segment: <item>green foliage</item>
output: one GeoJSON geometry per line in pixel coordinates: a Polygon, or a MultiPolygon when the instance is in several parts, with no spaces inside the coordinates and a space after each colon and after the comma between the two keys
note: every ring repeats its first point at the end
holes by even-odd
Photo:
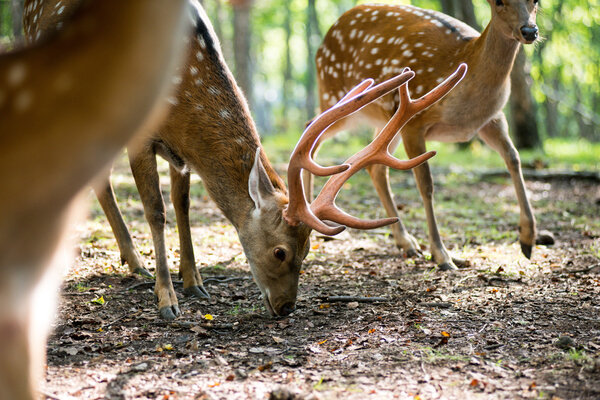
{"type": "MultiPolygon", "coordinates": [[[[587,139],[583,142],[553,141],[544,145],[545,152],[533,156],[560,160],[565,163],[586,164],[597,158],[598,148],[593,146],[587,151],[580,148],[600,139],[600,0],[543,0],[537,20],[544,39],[535,45],[526,47],[531,65],[533,95],[538,104],[537,117],[543,138],[587,139]]],[[[313,66],[309,63],[306,32],[307,28],[307,0],[263,0],[253,2],[252,17],[252,49],[254,88],[253,114],[262,136],[297,137],[303,129],[307,120],[316,114],[316,110],[306,110],[308,72],[313,66]],[[291,72],[291,80],[286,81],[284,77],[287,56],[285,20],[288,11],[291,19],[289,49],[291,72]],[[288,89],[284,97],[284,86],[288,89]]],[[[204,0],[203,3],[220,37],[226,60],[233,71],[233,13],[230,3],[225,0],[204,0]]],[[[368,3],[372,0],[314,0],[321,38],[341,14],[357,4],[368,3]]],[[[0,0],[0,47],[9,48],[14,36],[12,32],[11,0],[0,0]]],[[[473,0],[478,23],[484,27],[491,17],[487,0],[473,0]]],[[[379,2],[397,4],[413,4],[423,8],[441,9],[439,0],[378,0],[379,2]]],[[[276,146],[289,146],[287,139],[281,139],[276,146]]],[[[503,163],[490,155],[493,166],[503,163]]],[[[440,154],[435,162],[444,160],[440,154]]]]}

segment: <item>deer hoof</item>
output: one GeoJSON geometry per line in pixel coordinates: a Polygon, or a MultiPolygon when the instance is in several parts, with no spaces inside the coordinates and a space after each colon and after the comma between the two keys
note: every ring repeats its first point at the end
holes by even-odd
{"type": "Polygon", "coordinates": [[[451,262],[445,262],[438,265],[438,269],[441,271],[457,270],[458,269],[454,263],[450,261],[451,262]]]}
{"type": "Polygon", "coordinates": [[[550,231],[544,230],[539,232],[536,238],[536,244],[541,245],[546,245],[546,246],[555,244],[555,239],[553,235],[550,231]]]}
{"type": "Polygon", "coordinates": [[[138,267],[132,272],[135,274],[139,275],[143,277],[149,278],[153,278],[153,276],[149,271],[142,267],[138,267]]]}
{"type": "Polygon", "coordinates": [[[520,241],[522,253],[524,254],[526,258],[530,259],[531,258],[532,250],[532,245],[526,244],[520,241]]]}
{"type": "Polygon", "coordinates": [[[160,309],[159,312],[162,318],[166,320],[173,320],[178,316],[181,314],[181,313],[177,305],[173,305],[171,306],[167,306],[160,309]]]}
{"type": "Polygon", "coordinates": [[[203,285],[198,285],[200,286],[192,286],[184,289],[184,294],[188,296],[191,296],[199,298],[210,299],[210,295],[203,285]]]}

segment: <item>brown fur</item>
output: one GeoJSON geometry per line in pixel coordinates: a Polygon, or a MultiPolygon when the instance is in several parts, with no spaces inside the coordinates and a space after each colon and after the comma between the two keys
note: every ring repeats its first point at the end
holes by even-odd
{"type": "MultiPolygon", "coordinates": [[[[520,42],[526,42],[520,31],[522,26],[534,27],[537,6],[531,0],[504,0],[503,6],[497,6],[493,0],[488,0],[492,9],[492,19],[481,35],[461,22],[438,12],[420,9],[412,6],[366,5],[356,7],[347,12],[331,27],[316,55],[320,101],[322,109],[330,106],[349,89],[364,79],[373,78],[378,83],[398,73],[408,66],[417,74],[410,84],[413,97],[424,95],[452,73],[461,62],[467,63],[469,69],[464,80],[441,101],[413,118],[401,131],[404,148],[410,158],[425,152],[425,141],[432,140],[451,142],[469,141],[476,133],[504,158],[513,178],[521,210],[520,232],[524,253],[529,256],[535,237],[535,220],[525,192],[518,155],[509,137],[502,109],[508,99],[510,88],[509,76],[520,42]]],[[[422,196],[427,216],[432,255],[441,268],[456,268],[443,244],[438,231],[432,204],[433,184],[428,164],[414,168],[417,184],[422,196]]],[[[366,120],[380,130],[398,108],[398,96],[389,96],[365,108],[355,117],[366,120]]],[[[397,217],[397,211],[390,191],[386,168],[372,167],[370,171],[372,179],[389,216],[397,217]]],[[[400,222],[392,227],[396,243],[410,255],[418,254],[419,250],[417,243],[400,222]]],[[[326,133],[328,137],[353,122],[343,121],[326,133]]]]}
{"type": "Polygon", "coordinates": [[[155,123],[162,113],[157,113],[170,82],[180,48],[177,38],[183,33],[185,1],[148,0],[123,4],[118,0],[89,3],[72,13],[73,20],[65,22],[65,29],[26,49],[0,56],[0,78],[8,84],[0,89],[0,171],[3,188],[0,200],[0,399],[33,399],[43,361],[48,319],[55,311],[51,306],[56,296],[62,268],[72,258],[66,229],[78,214],[76,195],[98,172],[104,168],[136,132],[155,123]],[[121,102],[130,105],[125,113],[121,102]]]}

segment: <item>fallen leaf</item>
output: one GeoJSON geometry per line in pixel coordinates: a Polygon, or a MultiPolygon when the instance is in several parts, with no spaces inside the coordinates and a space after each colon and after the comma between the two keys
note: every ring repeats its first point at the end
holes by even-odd
{"type": "Polygon", "coordinates": [[[471,387],[475,387],[479,386],[480,382],[480,381],[476,379],[472,379],[471,383],[470,381],[470,385],[471,387]]]}
{"type": "Polygon", "coordinates": [[[286,342],[286,340],[276,336],[272,336],[272,339],[278,344],[280,344],[286,342]]]}
{"type": "Polygon", "coordinates": [[[105,300],[104,300],[103,296],[101,296],[97,298],[90,301],[92,303],[100,305],[104,305],[105,304],[105,300]]]}
{"type": "Polygon", "coordinates": [[[171,351],[173,350],[173,346],[170,344],[165,344],[163,347],[164,350],[171,351]]]}
{"type": "Polygon", "coordinates": [[[375,332],[376,330],[377,329],[373,328],[369,330],[368,333],[371,334],[375,332]]]}
{"type": "Polygon", "coordinates": [[[208,387],[211,388],[216,387],[221,385],[221,383],[220,382],[216,382],[212,384],[209,384],[208,387]]]}
{"type": "Polygon", "coordinates": [[[443,331],[441,332],[442,336],[446,337],[450,337],[450,334],[448,333],[449,332],[443,331]]]}
{"type": "Polygon", "coordinates": [[[347,307],[351,309],[355,309],[359,307],[359,303],[357,302],[349,302],[347,305],[347,307]]]}
{"type": "Polygon", "coordinates": [[[320,345],[321,345],[327,342],[329,340],[327,339],[324,340],[320,342],[317,343],[320,345]]]}
{"type": "Polygon", "coordinates": [[[322,303],[324,304],[320,304],[319,307],[321,309],[323,309],[330,308],[330,304],[328,303],[322,303]]]}
{"type": "Polygon", "coordinates": [[[261,372],[271,369],[272,365],[272,362],[270,361],[258,367],[257,369],[261,372]]]}
{"type": "Polygon", "coordinates": [[[204,317],[204,319],[209,320],[209,321],[214,319],[214,317],[210,314],[205,314],[204,317]]]}

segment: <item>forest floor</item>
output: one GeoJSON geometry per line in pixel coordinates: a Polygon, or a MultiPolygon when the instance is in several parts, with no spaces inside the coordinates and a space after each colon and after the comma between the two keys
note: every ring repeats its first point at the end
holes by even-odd
{"type": "MultiPolygon", "coordinates": [[[[191,210],[196,259],[212,299],[200,300],[183,297],[181,283],[176,283],[182,315],[172,323],[159,319],[151,280],[128,275],[126,266],[120,266],[118,250],[106,219],[90,194],[92,209],[89,219],[79,227],[79,253],[62,286],[60,306],[48,345],[46,374],[41,386],[45,399],[529,399],[600,399],[600,227],[597,183],[571,180],[527,181],[539,228],[551,231],[557,240],[555,246],[536,246],[530,261],[522,255],[517,240],[518,208],[511,183],[507,178],[484,179],[480,174],[458,169],[434,169],[437,215],[443,238],[452,255],[470,260],[470,266],[453,272],[439,272],[427,257],[424,212],[410,172],[392,172],[392,183],[405,224],[424,246],[424,258],[404,258],[386,229],[364,232],[352,230],[333,240],[312,236],[311,250],[301,273],[297,311],[285,318],[272,319],[264,308],[259,291],[252,278],[234,229],[207,197],[200,183],[193,183],[191,210]],[[383,297],[376,303],[327,301],[333,295],[383,297]]],[[[113,180],[122,210],[149,270],[153,271],[154,253],[143,210],[123,159],[117,165],[113,180]]],[[[372,218],[384,214],[365,173],[346,185],[338,204],[352,213],[372,218]]],[[[168,248],[173,280],[177,281],[178,243],[172,208],[168,205],[168,248]]]]}

